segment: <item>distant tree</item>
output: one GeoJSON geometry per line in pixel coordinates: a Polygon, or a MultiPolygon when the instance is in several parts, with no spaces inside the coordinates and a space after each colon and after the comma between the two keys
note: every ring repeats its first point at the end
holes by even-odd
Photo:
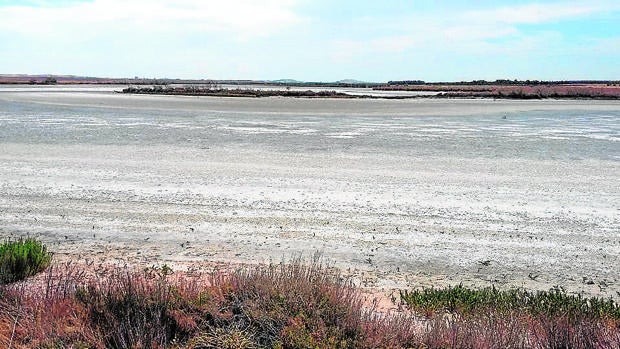
{"type": "Polygon", "coordinates": [[[57,79],[53,77],[47,77],[43,82],[43,84],[48,85],[53,85],[57,84],[57,79]]]}
{"type": "Polygon", "coordinates": [[[401,81],[388,81],[388,85],[421,85],[425,84],[425,81],[419,80],[403,80],[401,81]]]}

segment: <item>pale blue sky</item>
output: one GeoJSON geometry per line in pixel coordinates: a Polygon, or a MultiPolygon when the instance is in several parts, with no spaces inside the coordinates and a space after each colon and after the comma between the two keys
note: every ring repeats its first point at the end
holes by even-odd
{"type": "Polygon", "coordinates": [[[620,79],[620,0],[565,1],[411,1],[261,0],[84,0],[80,1],[62,0],[0,0],[0,73],[67,74],[107,77],[160,77],[234,79],[275,79],[288,78],[309,81],[333,81],[343,79],[378,81],[417,79],[429,81],[451,81],[481,79],[620,79]]]}

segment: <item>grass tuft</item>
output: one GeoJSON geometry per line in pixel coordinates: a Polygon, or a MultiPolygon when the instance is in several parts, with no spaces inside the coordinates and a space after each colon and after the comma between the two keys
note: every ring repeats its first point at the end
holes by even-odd
{"type": "Polygon", "coordinates": [[[15,241],[6,241],[0,245],[0,283],[2,284],[15,282],[24,279],[37,273],[45,269],[51,263],[51,253],[48,252],[46,246],[36,239],[31,238],[23,239],[21,238],[15,241]]]}

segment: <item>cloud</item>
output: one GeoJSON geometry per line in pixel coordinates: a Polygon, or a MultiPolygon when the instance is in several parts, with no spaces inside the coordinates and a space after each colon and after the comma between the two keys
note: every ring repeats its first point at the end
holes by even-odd
{"type": "Polygon", "coordinates": [[[583,17],[605,12],[620,10],[620,6],[618,4],[603,2],[559,2],[555,3],[536,3],[512,6],[507,6],[490,9],[467,11],[460,16],[462,20],[469,22],[488,23],[493,22],[497,23],[516,24],[536,24],[583,17]]]}
{"type": "Polygon", "coordinates": [[[424,55],[428,57],[457,54],[474,56],[482,54],[494,55],[515,54],[522,56],[533,53],[541,54],[552,50],[558,50],[560,43],[565,44],[560,25],[550,28],[531,27],[525,30],[525,25],[540,25],[590,17],[603,16],[620,9],[620,3],[596,0],[588,2],[567,2],[533,3],[468,10],[451,9],[434,12],[420,12],[402,13],[395,19],[389,22],[389,32],[380,31],[387,25],[376,18],[365,18],[362,25],[371,26],[376,23],[376,36],[343,40],[335,38],[332,42],[332,59],[336,62],[351,62],[365,55],[387,54],[424,55]]]}
{"type": "Polygon", "coordinates": [[[440,29],[438,31],[443,35],[444,39],[451,41],[472,40],[478,40],[493,39],[516,35],[519,33],[518,29],[513,26],[501,26],[490,24],[476,24],[464,23],[466,24],[450,25],[440,29]]]}
{"type": "Polygon", "coordinates": [[[587,53],[595,55],[617,55],[620,50],[620,37],[612,37],[608,38],[591,38],[587,40],[583,46],[579,47],[579,51],[582,53],[587,53]]]}
{"type": "Polygon", "coordinates": [[[274,78],[287,77],[314,79],[342,74],[361,79],[380,79],[381,73],[394,79],[416,71],[433,76],[455,74],[460,79],[458,67],[471,76],[486,74],[486,68],[494,64],[498,67],[514,67],[542,60],[553,60],[573,54],[594,57],[588,50],[615,57],[618,50],[618,41],[605,38],[619,35],[614,26],[620,7],[618,0],[560,1],[514,1],[515,5],[488,1],[437,3],[402,1],[400,7],[383,5],[373,2],[335,2],[324,0],[67,0],[21,0],[16,2],[0,0],[0,64],[6,71],[83,73],[110,76],[125,75],[194,77],[201,76],[274,78]]]}
{"type": "Polygon", "coordinates": [[[128,36],[134,31],[167,32],[225,32],[240,38],[267,36],[304,20],[295,11],[296,0],[264,0],[260,1],[244,0],[211,1],[189,0],[95,0],[91,2],[70,2],[55,6],[49,1],[37,2],[38,5],[21,5],[0,7],[0,29],[23,35],[47,36],[59,33],[63,35],[69,34],[79,36],[81,31],[125,31],[128,36]]]}

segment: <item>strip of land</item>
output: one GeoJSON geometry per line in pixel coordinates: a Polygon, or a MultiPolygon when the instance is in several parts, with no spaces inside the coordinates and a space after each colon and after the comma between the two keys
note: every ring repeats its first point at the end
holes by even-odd
{"type": "Polygon", "coordinates": [[[403,99],[426,98],[451,99],[480,98],[503,99],[583,99],[620,100],[620,81],[604,80],[576,80],[560,81],[514,80],[503,79],[492,81],[478,80],[454,82],[428,82],[416,80],[390,81],[386,83],[343,80],[332,82],[308,82],[285,79],[281,80],[230,80],[151,78],[107,78],[66,75],[42,75],[0,74],[0,85],[12,84],[43,85],[83,85],[87,84],[102,85],[126,85],[125,93],[231,97],[283,97],[365,99],[403,99]],[[353,89],[364,90],[353,92],[345,89],[353,89]]]}
{"type": "MultiPolygon", "coordinates": [[[[294,97],[317,98],[378,98],[367,95],[353,95],[335,91],[319,91],[307,90],[303,91],[297,90],[272,90],[246,89],[236,88],[234,89],[202,87],[170,87],[155,86],[151,87],[129,87],[122,90],[122,93],[141,94],[183,95],[194,96],[236,97],[294,97]]],[[[396,97],[399,98],[407,98],[405,97],[396,97]]]]}
{"type": "Polygon", "coordinates": [[[462,85],[392,85],[373,87],[374,91],[438,92],[434,94],[406,95],[395,94],[390,95],[353,94],[334,90],[298,90],[284,89],[226,88],[207,86],[181,86],[173,87],[157,85],[144,87],[130,87],[123,89],[121,93],[199,96],[234,97],[278,97],[317,98],[392,99],[441,98],[481,98],[504,99],[589,99],[616,100],[620,99],[620,86],[604,85],[519,85],[509,86],[487,85],[478,86],[462,85]]]}
{"type": "Polygon", "coordinates": [[[440,92],[433,98],[479,98],[512,99],[545,99],[549,98],[558,99],[620,99],[620,84],[608,82],[580,83],[525,82],[521,83],[503,84],[482,82],[478,84],[465,83],[455,84],[410,84],[397,82],[381,86],[374,87],[375,90],[390,91],[433,91],[440,92]]]}

